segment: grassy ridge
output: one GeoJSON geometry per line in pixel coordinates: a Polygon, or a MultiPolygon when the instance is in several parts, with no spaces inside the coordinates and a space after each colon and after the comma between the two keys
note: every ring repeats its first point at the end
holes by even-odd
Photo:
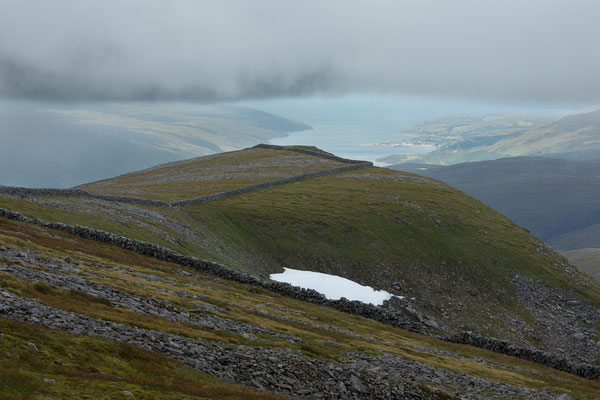
{"type": "Polygon", "coordinates": [[[246,150],[224,153],[161,165],[148,169],[122,175],[117,177],[86,184],[77,187],[89,192],[103,194],[124,195],[166,201],[182,200],[227,191],[240,187],[310,172],[342,166],[346,165],[336,161],[290,151],[259,148],[251,148],[246,150]]]}
{"type": "MultiPolygon", "coordinates": [[[[463,193],[449,187],[412,180],[392,171],[374,168],[325,178],[319,178],[186,209],[190,220],[197,221],[223,233],[235,255],[244,255],[237,262],[267,274],[286,266],[342,275],[359,282],[390,290],[391,282],[400,281],[404,289],[402,294],[413,297],[431,312],[454,305],[433,300],[442,295],[462,304],[458,310],[463,320],[462,328],[481,327],[480,321],[490,321],[490,315],[501,317],[506,314],[518,315],[527,321],[529,317],[516,301],[509,282],[512,272],[517,271],[556,287],[575,290],[598,305],[600,299],[597,290],[578,285],[564,276],[565,261],[556,254],[546,251],[541,242],[503,216],[463,193]]],[[[489,334],[497,333],[498,326],[484,326],[489,334]]]]}

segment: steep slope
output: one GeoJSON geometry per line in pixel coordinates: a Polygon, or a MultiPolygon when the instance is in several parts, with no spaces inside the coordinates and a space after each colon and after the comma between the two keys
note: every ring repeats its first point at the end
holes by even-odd
{"type": "Polygon", "coordinates": [[[600,110],[592,112],[567,116],[547,126],[526,132],[514,138],[507,138],[499,141],[490,147],[490,151],[507,155],[558,155],[573,159],[582,159],[597,158],[600,153],[600,110]]]}
{"type": "MultiPolygon", "coordinates": [[[[554,237],[582,229],[600,222],[600,160],[581,162],[541,157],[514,157],[502,159],[445,166],[437,166],[402,164],[389,167],[396,170],[415,172],[441,180],[465,192],[504,214],[520,225],[524,226],[537,236],[551,244],[554,248],[567,250],[585,247],[597,247],[588,243],[571,243],[571,247],[555,246],[554,237]]],[[[585,235],[579,235],[581,240],[585,235]]]]}
{"type": "Polygon", "coordinates": [[[375,397],[416,399],[489,397],[551,399],[565,393],[577,399],[588,399],[600,390],[600,382],[580,378],[533,363],[468,346],[445,342],[316,305],[283,297],[255,287],[218,278],[193,269],[147,257],[110,245],[87,240],[56,230],[0,218],[0,332],[0,397],[15,399],[37,398],[64,399],[88,397],[99,399],[127,397],[125,390],[138,398],[190,399],[283,399],[285,395],[313,398],[367,399],[375,397]]]}
{"type": "Polygon", "coordinates": [[[490,160],[507,157],[524,156],[546,156],[576,160],[588,160],[597,159],[600,155],[600,110],[592,112],[570,115],[544,126],[531,124],[514,129],[511,134],[503,136],[499,132],[495,135],[489,135],[485,125],[482,127],[471,121],[465,122],[468,137],[446,141],[445,135],[461,137],[460,126],[451,126],[450,133],[440,130],[436,123],[425,123],[422,131],[418,132],[417,138],[422,137],[425,142],[440,143],[438,150],[423,155],[411,156],[391,156],[378,160],[389,164],[402,163],[418,163],[447,165],[470,162],[490,160]]]}
{"type": "Polygon", "coordinates": [[[425,154],[407,155],[394,155],[382,158],[378,160],[389,164],[410,162],[414,163],[437,164],[447,165],[491,159],[502,157],[488,148],[503,139],[514,138],[530,130],[545,126],[555,121],[555,117],[540,114],[522,113],[499,113],[480,117],[465,115],[452,116],[416,124],[412,124],[410,128],[399,133],[403,137],[409,137],[398,144],[403,145],[436,145],[436,150],[425,154]]]}
{"type": "Polygon", "coordinates": [[[55,230],[0,218],[0,330],[3,335],[0,341],[0,397],[15,399],[40,397],[54,399],[90,397],[97,399],[126,397],[125,390],[140,398],[283,399],[285,395],[314,398],[326,395],[332,399],[403,398],[412,399],[496,397],[550,399],[566,393],[575,398],[588,399],[600,390],[600,382],[580,378],[533,363],[468,346],[444,342],[316,305],[283,297],[255,287],[221,279],[196,270],[146,257],[111,245],[90,241],[55,230]]]}
{"type": "Polygon", "coordinates": [[[600,223],[596,223],[579,230],[569,232],[562,235],[551,238],[547,242],[554,248],[562,250],[574,250],[582,248],[600,248],[600,223]]]}
{"type": "Polygon", "coordinates": [[[600,280],[600,248],[583,248],[581,249],[566,251],[560,251],[560,253],[566,257],[569,261],[575,265],[582,271],[599,280],[600,280]]]}
{"type": "MultiPolygon", "coordinates": [[[[331,273],[406,296],[399,309],[410,310],[422,321],[445,332],[471,330],[559,352],[580,361],[595,362],[600,353],[596,344],[596,326],[600,326],[600,291],[597,283],[588,282],[562,258],[537,239],[502,215],[469,196],[441,182],[416,175],[363,165],[361,169],[296,181],[209,202],[179,207],[156,207],[86,197],[62,196],[58,193],[32,192],[0,196],[0,207],[20,211],[30,217],[90,226],[133,238],[153,242],[187,254],[220,262],[232,267],[265,277],[286,267],[331,273]]],[[[151,195],[155,190],[134,192],[116,179],[115,186],[121,194],[151,195]]],[[[270,158],[285,157],[290,149],[269,149],[270,158]]],[[[312,161],[317,154],[294,152],[312,161]]],[[[112,191],[110,182],[100,190],[112,191]]]]}

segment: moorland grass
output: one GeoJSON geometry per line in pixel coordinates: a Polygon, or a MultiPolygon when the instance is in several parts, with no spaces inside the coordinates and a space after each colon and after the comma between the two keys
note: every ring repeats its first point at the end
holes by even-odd
{"type": "MultiPolygon", "coordinates": [[[[523,360],[464,345],[449,343],[313,304],[301,302],[239,283],[225,281],[183,268],[192,275],[184,276],[171,272],[180,266],[161,262],[132,252],[19,222],[0,220],[0,245],[42,252],[50,257],[74,257],[85,262],[78,266],[83,276],[89,271],[107,272],[103,270],[94,270],[93,261],[122,267],[124,272],[113,271],[103,279],[116,286],[137,273],[152,273],[170,278],[178,284],[172,287],[190,294],[204,293],[203,301],[226,307],[228,311],[218,314],[234,320],[248,322],[302,338],[305,343],[295,344],[279,341],[268,343],[239,342],[219,333],[205,339],[232,343],[294,348],[309,356],[332,362],[343,360],[349,350],[373,354],[384,351],[445,369],[478,377],[536,388],[550,387],[555,390],[568,392],[576,398],[590,398],[600,390],[600,382],[590,381],[523,360]],[[340,331],[333,331],[305,325],[297,321],[309,321],[332,326],[339,330],[352,332],[365,338],[349,336],[340,331]],[[470,359],[461,359],[448,355],[433,354],[423,350],[428,348],[454,352],[470,359]],[[249,311],[244,306],[295,319],[287,322],[262,313],[249,311]],[[486,366],[474,360],[479,357],[492,364],[486,366]],[[321,341],[334,341],[336,346],[327,345],[321,341]],[[268,305],[278,305],[277,310],[268,305]]],[[[26,358],[18,361],[15,368],[7,368],[7,364],[0,365],[0,370],[5,379],[15,383],[5,389],[11,395],[22,392],[24,398],[34,393],[46,393],[47,386],[43,385],[43,377],[49,377],[64,383],[74,391],[94,390],[101,399],[105,392],[117,396],[115,390],[141,391],[139,385],[149,392],[144,398],[162,398],[160,392],[165,386],[156,387],[151,384],[139,383],[151,378],[138,374],[125,353],[111,353],[110,362],[131,372],[128,376],[115,366],[107,367],[100,362],[96,363],[90,354],[107,351],[95,341],[105,342],[99,339],[65,335],[78,341],[85,349],[74,348],[70,354],[89,353],[89,358],[79,361],[77,367],[57,378],[51,363],[39,364],[26,358]],[[98,381],[85,389],[89,378],[98,381]]],[[[53,306],[124,323],[193,336],[201,336],[195,328],[124,311],[97,298],[77,292],[64,291],[41,284],[22,281],[2,273],[0,280],[3,286],[16,293],[39,300],[53,306]]],[[[144,287],[129,285],[129,293],[139,296],[150,295],[174,301],[178,307],[186,307],[186,298],[178,299],[159,291],[155,292],[144,287]]],[[[61,332],[54,338],[46,336],[37,337],[23,336],[20,343],[23,350],[28,340],[38,344],[42,353],[58,341],[61,332]]],[[[58,394],[49,393],[46,398],[58,398],[67,392],[67,388],[56,385],[48,390],[59,390],[58,394]]],[[[10,325],[1,319],[0,331],[12,337],[10,325]]],[[[67,359],[64,351],[49,354],[48,359],[67,359]]],[[[169,288],[168,283],[155,282],[156,287],[169,288]]],[[[180,388],[180,393],[190,395],[189,389],[180,388]]],[[[12,357],[5,363],[14,362],[16,358],[12,357]]],[[[121,346],[107,342],[106,346],[121,346]]]]}

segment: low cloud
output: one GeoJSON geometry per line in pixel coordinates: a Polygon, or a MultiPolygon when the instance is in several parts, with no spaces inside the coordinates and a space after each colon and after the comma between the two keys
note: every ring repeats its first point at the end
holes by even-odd
{"type": "Polygon", "coordinates": [[[600,52],[596,51],[600,28],[596,18],[600,13],[600,2],[589,0],[560,1],[556,0],[506,1],[471,0],[447,1],[355,1],[351,0],[305,1],[266,0],[192,1],[117,0],[100,2],[83,0],[29,1],[6,0],[0,7],[0,96],[11,99],[76,101],[83,100],[157,100],[214,101],[318,94],[369,93],[402,93],[545,102],[596,102],[600,100],[600,52]]]}

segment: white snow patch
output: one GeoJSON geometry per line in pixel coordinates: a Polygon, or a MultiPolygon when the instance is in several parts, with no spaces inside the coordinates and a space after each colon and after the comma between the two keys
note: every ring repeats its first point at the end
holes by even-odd
{"type": "MultiPolygon", "coordinates": [[[[394,295],[382,290],[376,290],[368,286],[364,286],[343,277],[310,271],[297,270],[289,268],[284,268],[284,273],[271,274],[270,278],[275,281],[289,283],[293,285],[308,289],[312,289],[322,294],[327,298],[333,300],[337,300],[344,297],[350,300],[355,300],[376,305],[382,305],[383,301],[389,299],[394,295]]],[[[403,298],[401,295],[397,297],[403,298]]]]}

